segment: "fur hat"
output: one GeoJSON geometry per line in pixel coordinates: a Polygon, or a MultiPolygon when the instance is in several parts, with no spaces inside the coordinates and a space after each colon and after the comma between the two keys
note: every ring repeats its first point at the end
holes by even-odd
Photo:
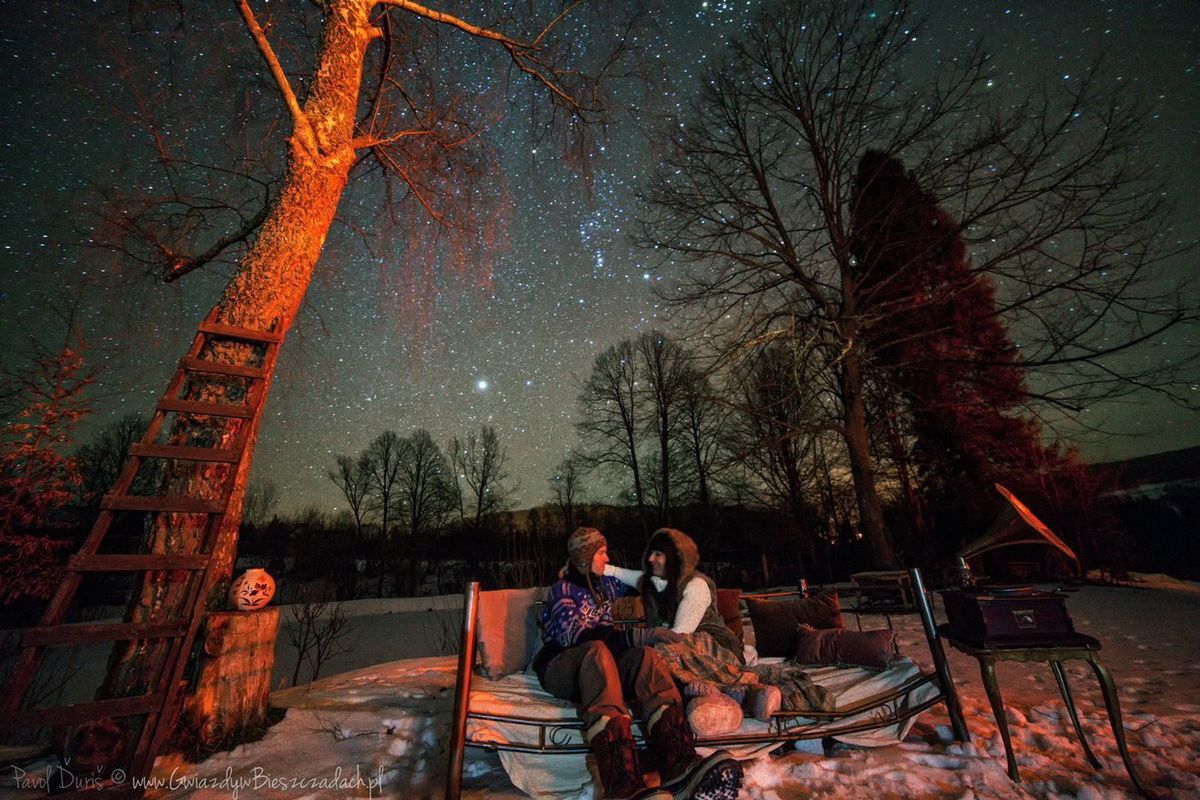
{"type": "Polygon", "coordinates": [[[675,556],[678,560],[678,583],[676,589],[680,592],[696,571],[699,563],[698,547],[691,537],[679,530],[671,528],[660,528],[652,534],[642,558],[642,564],[645,565],[651,551],[658,550],[675,556]]]}
{"type": "Polygon", "coordinates": [[[601,547],[606,546],[606,539],[599,530],[589,527],[579,527],[570,535],[567,545],[569,562],[582,574],[587,575],[590,571],[595,554],[601,547]]]}

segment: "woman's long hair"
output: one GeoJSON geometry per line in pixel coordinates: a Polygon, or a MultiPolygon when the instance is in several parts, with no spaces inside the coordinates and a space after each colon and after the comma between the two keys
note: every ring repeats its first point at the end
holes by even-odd
{"type": "Polygon", "coordinates": [[[646,558],[643,564],[643,573],[639,581],[639,591],[642,597],[648,619],[656,619],[669,625],[673,623],[679,600],[678,587],[682,565],[679,554],[674,542],[668,534],[660,531],[654,534],[647,545],[646,558]],[[665,571],[666,587],[661,592],[656,590],[652,580],[653,573],[649,563],[649,553],[656,550],[662,552],[666,557],[665,571]]]}

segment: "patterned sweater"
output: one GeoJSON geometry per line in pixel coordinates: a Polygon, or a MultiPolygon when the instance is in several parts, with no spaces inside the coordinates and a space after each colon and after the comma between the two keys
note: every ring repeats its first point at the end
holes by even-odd
{"type": "Polygon", "coordinates": [[[613,576],[590,576],[593,585],[602,596],[598,601],[588,586],[586,577],[573,571],[551,587],[539,619],[542,634],[543,646],[534,661],[533,668],[542,679],[546,666],[552,658],[568,648],[589,641],[598,640],[605,644],[615,657],[632,646],[633,642],[629,631],[614,628],[611,598],[635,594],[635,591],[613,576]]]}

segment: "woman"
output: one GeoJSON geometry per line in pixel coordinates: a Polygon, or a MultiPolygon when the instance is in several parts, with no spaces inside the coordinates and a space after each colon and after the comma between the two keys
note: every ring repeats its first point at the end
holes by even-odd
{"type": "Polygon", "coordinates": [[[677,681],[684,686],[685,694],[697,696],[720,690],[735,697],[756,719],[765,720],[780,707],[781,693],[774,687],[761,685],[756,674],[745,669],[742,645],[723,621],[717,609],[717,593],[714,581],[696,569],[699,562],[698,547],[690,537],[677,529],[661,528],[652,534],[643,557],[644,573],[609,565],[604,573],[620,579],[627,586],[639,588],[649,628],[667,628],[686,637],[683,642],[656,647],[677,681]]]}
{"type": "Polygon", "coordinates": [[[544,689],[557,697],[580,704],[585,726],[584,737],[595,757],[606,796],[610,798],[636,797],[640,800],[699,797],[734,798],[741,784],[741,766],[723,750],[701,759],[695,751],[693,735],[684,717],[681,697],[663,661],[649,645],[677,641],[680,636],[664,628],[619,630],[613,626],[612,598],[631,592],[618,579],[604,574],[608,564],[606,540],[595,528],[578,528],[568,539],[569,563],[562,578],[552,586],[540,618],[544,646],[532,664],[544,689]],[[650,752],[656,757],[662,782],[659,793],[645,787],[632,734],[630,704],[640,711],[650,752]]]}
{"type": "Polygon", "coordinates": [[[680,530],[663,527],[652,534],[642,560],[644,570],[640,571],[609,565],[604,574],[617,578],[628,587],[636,588],[642,596],[648,627],[667,627],[679,634],[707,633],[741,663],[745,661],[741,643],[724,623],[717,609],[716,587],[711,578],[695,569],[699,562],[698,548],[693,540],[680,530]]]}

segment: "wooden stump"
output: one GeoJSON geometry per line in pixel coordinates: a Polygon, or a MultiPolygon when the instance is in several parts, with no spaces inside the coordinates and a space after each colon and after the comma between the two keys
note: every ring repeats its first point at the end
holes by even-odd
{"type": "Polygon", "coordinates": [[[210,751],[239,742],[256,740],[268,726],[268,701],[280,615],[278,606],[250,612],[210,612],[207,616],[201,668],[195,687],[186,697],[175,741],[181,743],[192,742],[191,750],[198,752],[210,751]]]}

